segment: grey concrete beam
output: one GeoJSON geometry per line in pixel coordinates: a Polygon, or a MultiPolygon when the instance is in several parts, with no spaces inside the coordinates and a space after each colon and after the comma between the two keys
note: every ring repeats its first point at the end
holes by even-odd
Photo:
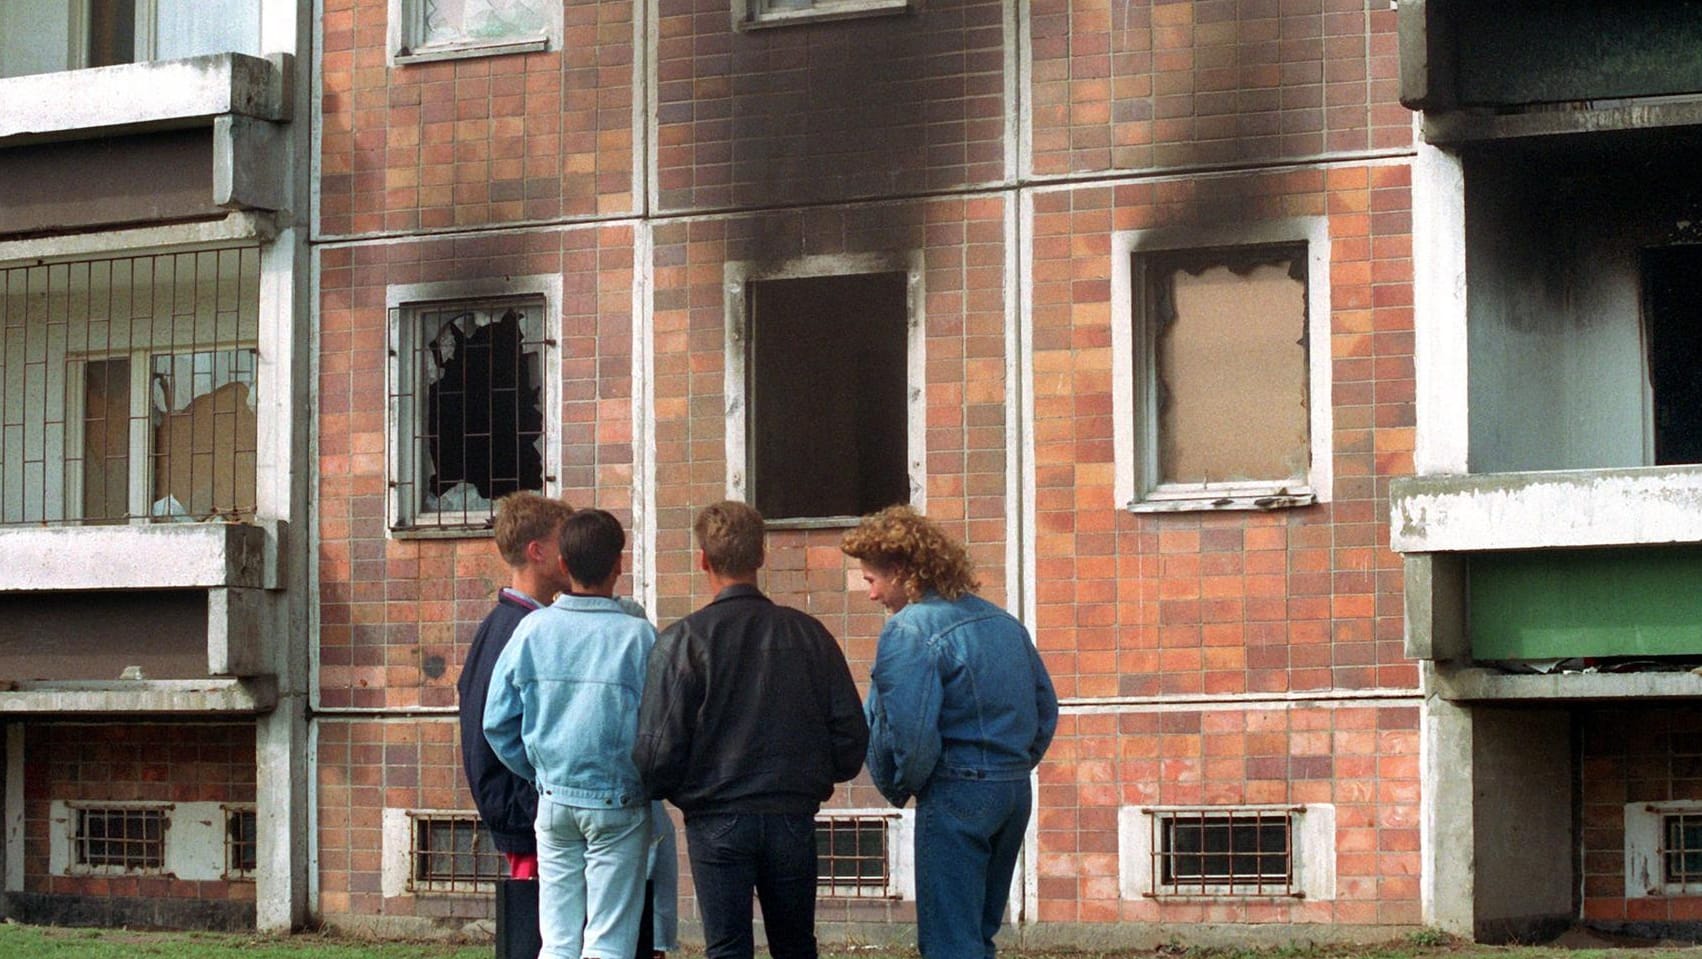
{"type": "Polygon", "coordinates": [[[288,144],[288,129],[277,123],[234,115],[225,115],[215,119],[213,127],[213,203],[231,209],[258,209],[274,211],[283,208],[286,191],[288,144]]]}
{"type": "Polygon", "coordinates": [[[8,559],[0,565],[0,592],[243,587],[255,589],[271,587],[265,580],[268,554],[277,544],[260,525],[211,523],[49,528],[0,528],[0,554],[8,559]]]}
{"type": "Polygon", "coordinates": [[[1391,484],[1391,547],[1400,553],[1423,553],[1702,542],[1702,469],[1692,466],[1396,478],[1391,484]]]}
{"type": "Polygon", "coordinates": [[[1465,559],[1457,554],[1408,554],[1404,561],[1405,654],[1410,658],[1424,660],[1466,661],[1470,659],[1470,646],[1467,628],[1465,574],[1465,559]]]}
{"type": "Polygon", "coordinates": [[[1501,113],[1485,110],[1426,112],[1422,122],[1422,137],[1432,144],[1454,144],[1476,141],[1698,125],[1702,123],[1702,98],[1679,98],[1663,98],[1659,101],[1622,103],[1610,106],[1580,105],[1574,108],[1544,108],[1521,112],[1501,113]]]}
{"type": "Polygon", "coordinates": [[[242,588],[217,588],[208,591],[207,634],[208,674],[214,676],[251,676],[269,672],[269,655],[266,649],[263,613],[264,590],[242,588]]]}
{"type": "Polygon", "coordinates": [[[187,715],[260,714],[268,712],[276,705],[276,684],[270,676],[243,679],[169,680],[128,680],[93,682],[16,682],[0,687],[0,715],[95,713],[110,714],[166,714],[187,715]]]}
{"type": "Polygon", "coordinates": [[[1693,700],[1702,696],[1702,675],[1690,672],[1512,674],[1481,668],[1450,669],[1438,667],[1432,679],[1432,689],[1441,699],[1451,702],[1565,701],[1569,702],[1666,699],[1671,700],[1693,700]]]}
{"type": "Polygon", "coordinates": [[[0,79],[0,146],[208,124],[214,117],[231,114],[278,122],[288,121],[291,113],[291,57],[283,54],[267,59],[232,52],[187,58],[66,71],[0,79]]]}

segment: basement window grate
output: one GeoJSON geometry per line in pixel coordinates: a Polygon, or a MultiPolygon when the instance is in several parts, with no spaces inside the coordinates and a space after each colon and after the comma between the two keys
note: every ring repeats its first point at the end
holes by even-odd
{"type": "Polygon", "coordinates": [[[818,889],[825,895],[853,898],[890,898],[896,896],[888,852],[891,817],[880,815],[829,815],[818,818],[816,825],[816,841],[818,861],[818,889]]]}
{"type": "Polygon", "coordinates": [[[73,839],[74,863],[80,868],[129,872],[159,872],[165,868],[165,835],[168,827],[167,808],[163,807],[100,807],[76,808],[73,839]]]}
{"type": "Polygon", "coordinates": [[[410,852],[410,887],[417,892],[456,893],[485,893],[491,891],[493,883],[506,875],[504,858],[494,845],[488,830],[475,815],[412,813],[412,840],[410,852]]]}
{"type": "Polygon", "coordinates": [[[1293,865],[1294,832],[1293,809],[1227,810],[1220,808],[1167,810],[1151,815],[1153,896],[1299,896],[1293,865]]]}

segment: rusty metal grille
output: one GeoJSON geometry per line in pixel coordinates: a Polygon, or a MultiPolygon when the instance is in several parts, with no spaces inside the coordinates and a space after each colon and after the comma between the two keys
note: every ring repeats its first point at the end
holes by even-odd
{"type": "Polygon", "coordinates": [[[547,477],[544,470],[544,351],[552,343],[543,336],[545,301],[539,298],[428,305],[396,311],[392,317],[393,340],[390,403],[396,433],[392,483],[396,505],[395,526],[482,527],[491,524],[496,499],[519,490],[542,491],[547,477]]]}
{"type": "Polygon", "coordinates": [[[254,808],[225,807],[226,822],[225,847],[226,878],[252,878],[257,868],[258,851],[257,830],[257,812],[254,808]]]}
{"type": "Polygon", "coordinates": [[[1664,842],[1661,850],[1666,884],[1702,883],[1702,814],[1669,814],[1662,817],[1664,842]]]}
{"type": "Polygon", "coordinates": [[[74,864],[81,867],[130,871],[161,871],[165,865],[165,834],[168,824],[165,808],[118,807],[114,808],[75,808],[75,832],[73,838],[74,864]]]}
{"type": "Polygon", "coordinates": [[[414,891],[456,893],[480,893],[490,891],[492,883],[506,875],[505,859],[494,845],[486,827],[474,815],[412,814],[412,840],[410,854],[410,886],[414,891]]]}
{"type": "Polygon", "coordinates": [[[1219,808],[1156,811],[1151,817],[1152,894],[1159,896],[1299,896],[1294,869],[1294,809],[1226,810],[1219,808]]]}
{"type": "Polygon", "coordinates": [[[0,525],[63,525],[163,522],[247,521],[256,513],[259,250],[244,248],[88,260],[0,270],[0,525]]]}
{"type": "Polygon", "coordinates": [[[887,898],[894,895],[888,850],[890,817],[859,815],[830,816],[819,817],[816,823],[816,837],[818,868],[818,889],[833,896],[887,898]]]}

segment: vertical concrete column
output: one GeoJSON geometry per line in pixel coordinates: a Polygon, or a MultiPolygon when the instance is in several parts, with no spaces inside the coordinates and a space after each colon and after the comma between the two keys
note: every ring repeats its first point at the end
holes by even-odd
{"type": "Polygon", "coordinates": [[[1427,693],[1421,720],[1423,793],[1421,798],[1422,864],[1421,897],[1424,923],[1448,933],[1469,938],[1474,932],[1476,885],[1476,843],[1474,821],[1475,790],[1472,710],[1446,701],[1435,694],[1431,680],[1435,665],[1425,661],[1421,664],[1427,693]]]}

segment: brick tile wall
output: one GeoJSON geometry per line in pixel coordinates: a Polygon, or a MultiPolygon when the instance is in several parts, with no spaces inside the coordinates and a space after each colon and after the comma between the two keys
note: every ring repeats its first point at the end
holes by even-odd
{"type": "Polygon", "coordinates": [[[1063,695],[1096,697],[1244,693],[1416,686],[1416,667],[1402,655],[1401,563],[1388,548],[1387,480],[1411,471],[1413,388],[1407,167],[1339,168],[1045,192],[1035,199],[1034,330],[1039,638],[1063,695]],[[1146,227],[1227,223],[1297,215],[1326,215],[1331,235],[1332,363],[1334,498],[1330,504],[1272,512],[1132,514],[1113,503],[1111,325],[1131,319],[1109,314],[1111,232],[1146,227]]]}
{"type": "Polygon", "coordinates": [[[1102,0],[1035,0],[1031,11],[1033,171],[1040,175],[1241,163],[1354,151],[1408,149],[1411,144],[1411,114],[1399,105],[1395,13],[1383,0],[1144,0],[1132,4],[1102,0]]]}
{"type": "Polygon", "coordinates": [[[1413,706],[1295,705],[1264,709],[1209,709],[1066,715],[1041,774],[1037,797],[1039,916],[1041,922],[1261,923],[1407,924],[1419,922],[1419,711],[1413,706]],[[1118,809],[1125,805],[1332,804],[1335,808],[1336,898],[1328,901],[1272,899],[1121,899],[1118,867],[1118,809]]]}
{"type": "Polygon", "coordinates": [[[941,190],[997,181],[1004,177],[1005,83],[1004,6],[996,0],[928,0],[910,14],[747,31],[734,30],[726,0],[660,0],[657,43],[657,196],[664,211],[776,205],[941,190]]]}
{"type": "Polygon", "coordinates": [[[247,881],[183,880],[168,876],[52,876],[49,864],[50,810],[53,801],[122,802],[203,802],[254,803],[256,786],[254,731],[252,725],[127,722],[122,724],[36,723],[25,726],[24,800],[24,878],[26,892],[118,898],[171,898],[217,900],[254,900],[255,884],[247,881]]]}
{"type": "Polygon", "coordinates": [[[488,535],[453,539],[395,539],[388,534],[386,451],[386,285],[553,274],[562,276],[561,332],[562,461],[555,465],[562,495],[575,505],[608,508],[630,527],[632,478],[631,354],[633,231],[627,224],[539,233],[425,241],[326,250],[321,253],[319,420],[320,697],[322,707],[451,707],[456,701],[454,682],[468,642],[509,576],[488,535]]]}
{"type": "Polygon", "coordinates": [[[619,215],[633,210],[633,4],[627,0],[570,0],[565,4],[564,41],[559,51],[387,66],[387,0],[328,0],[324,5],[324,40],[319,234],[331,236],[485,226],[503,223],[619,215]]]}

